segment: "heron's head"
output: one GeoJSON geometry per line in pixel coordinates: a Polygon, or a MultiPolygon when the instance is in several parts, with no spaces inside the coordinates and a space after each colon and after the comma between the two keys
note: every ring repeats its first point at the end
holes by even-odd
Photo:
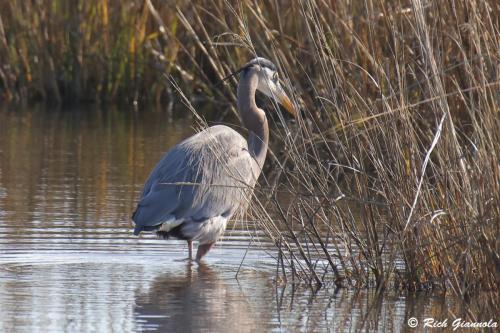
{"type": "Polygon", "coordinates": [[[257,89],[269,97],[280,103],[294,118],[298,115],[292,103],[280,83],[276,67],[270,60],[260,57],[256,57],[242,67],[241,71],[245,71],[251,68],[257,70],[259,80],[258,83],[257,89]]]}

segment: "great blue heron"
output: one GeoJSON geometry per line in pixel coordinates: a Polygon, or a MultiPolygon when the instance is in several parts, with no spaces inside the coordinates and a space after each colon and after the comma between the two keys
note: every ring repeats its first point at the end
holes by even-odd
{"type": "Polygon", "coordinates": [[[248,130],[247,141],[237,132],[229,127],[221,125],[212,126],[183,141],[167,152],[153,170],[145,184],[140,200],[132,218],[135,225],[134,235],[138,235],[142,231],[156,230],[158,235],[166,239],[171,237],[188,241],[189,259],[192,259],[192,241],[199,241],[196,257],[197,262],[204,256],[223,233],[227,222],[237,210],[249,197],[249,193],[255,185],[265,161],[268,146],[269,134],[268,122],[264,111],[256,106],[255,95],[257,89],[282,104],[292,115],[296,115],[295,109],[283,89],[278,79],[276,66],[269,60],[259,57],[250,61],[235,73],[241,73],[237,93],[237,107],[244,125],[248,130]]]}

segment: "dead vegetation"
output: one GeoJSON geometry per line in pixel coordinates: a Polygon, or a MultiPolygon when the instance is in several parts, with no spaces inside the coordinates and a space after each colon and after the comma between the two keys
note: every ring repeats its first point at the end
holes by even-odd
{"type": "Polygon", "coordinates": [[[250,215],[259,220],[278,248],[279,275],[282,280],[304,280],[315,284],[334,283],[352,286],[396,287],[417,290],[439,288],[469,300],[480,291],[483,296],[473,299],[483,308],[498,312],[500,272],[500,66],[500,4],[496,1],[471,1],[425,2],[418,0],[397,2],[335,1],[198,1],[194,6],[180,0],[177,5],[158,1],[128,1],[123,7],[106,1],[80,1],[78,6],[65,8],[62,1],[19,2],[12,0],[1,4],[0,38],[2,62],[0,80],[4,99],[28,96],[62,99],[71,91],[69,96],[113,98],[121,93],[136,99],[143,95],[159,100],[165,94],[161,75],[169,75],[188,96],[201,95],[234,106],[234,86],[217,84],[222,78],[257,53],[275,61],[304,115],[293,124],[275,115],[273,138],[281,143],[268,156],[269,167],[250,215]],[[79,21],[70,21],[68,30],[58,30],[59,22],[76,10],[79,21]]]}

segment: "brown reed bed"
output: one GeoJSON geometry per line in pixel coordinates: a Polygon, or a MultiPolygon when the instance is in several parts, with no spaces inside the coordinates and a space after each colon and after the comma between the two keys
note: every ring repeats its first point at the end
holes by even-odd
{"type": "Polygon", "coordinates": [[[234,85],[219,85],[220,80],[254,55],[266,56],[276,62],[303,115],[293,123],[272,112],[274,148],[268,156],[267,169],[247,217],[258,219],[279,250],[277,273],[283,281],[305,281],[314,285],[332,283],[354,287],[375,286],[380,290],[391,287],[413,290],[439,289],[456,295],[486,311],[469,314],[472,319],[479,320],[499,311],[500,251],[500,5],[497,1],[472,1],[425,2],[417,0],[395,2],[377,1],[250,1],[199,1],[192,5],[180,0],[175,4],[159,1],[129,1],[124,4],[88,0],[73,8],[65,8],[62,1],[37,1],[46,7],[13,1],[1,3],[0,42],[8,45],[0,51],[3,61],[1,77],[3,96],[51,98],[58,89],[60,100],[70,96],[112,98],[123,96],[159,98],[170,93],[163,88],[162,77],[165,73],[188,96],[203,96],[223,110],[219,115],[222,120],[236,113],[234,107],[234,85]],[[60,20],[71,19],[67,30],[59,31],[60,20]],[[72,34],[71,24],[78,27],[79,34],[72,34]],[[70,11],[79,13],[76,23],[70,11]]]}
{"type": "MultiPolygon", "coordinates": [[[[37,1],[9,0],[0,2],[0,100],[28,101],[39,100],[50,102],[112,101],[123,100],[129,102],[158,98],[163,94],[164,88],[161,79],[161,72],[166,71],[166,67],[157,68],[153,56],[145,46],[149,43],[154,43],[158,36],[157,27],[153,24],[150,13],[144,1],[137,0],[123,1],[93,0],[85,1],[43,0],[37,1]]],[[[171,52],[170,61],[175,61],[176,52],[171,52]]],[[[175,29],[176,23],[171,21],[169,29],[175,29]]],[[[171,44],[171,51],[177,46],[171,44]]]]}
{"type": "MultiPolygon", "coordinates": [[[[413,290],[437,289],[455,294],[485,310],[469,314],[473,320],[495,313],[499,305],[500,251],[499,244],[500,192],[499,41],[499,5],[493,2],[424,3],[420,1],[392,4],[384,2],[354,2],[347,8],[341,2],[311,1],[264,4],[257,9],[251,1],[240,1],[233,7],[228,3],[199,6],[186,13],[177,8],[180,22],[189,33],[190,43],[198,49],[215,82],[254,54],[264,55],[277,62],[304,115],[293,124],[274,115],[274,139],[280,142],[270,155],[266,175],[252,206],[251,217],[259,220],[279,249],[277,273],[282,281],[301,280],[317,285],[331,282],[347,286],[374,286],[380,290],[391,287],[413,290]]],[[[163,23],[159,12],[155,17],[161,29],[163,23]]]]}

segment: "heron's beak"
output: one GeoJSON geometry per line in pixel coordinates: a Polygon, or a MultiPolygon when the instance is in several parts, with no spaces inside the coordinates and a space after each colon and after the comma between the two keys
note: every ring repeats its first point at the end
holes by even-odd
{"type": "Polygon", "coordinates": [[[279,101],[282,106],[295,118],[297,118],[297,112],[291,101],[287,95],[283,92],[282,91],[279,95],[279,101]]]}

